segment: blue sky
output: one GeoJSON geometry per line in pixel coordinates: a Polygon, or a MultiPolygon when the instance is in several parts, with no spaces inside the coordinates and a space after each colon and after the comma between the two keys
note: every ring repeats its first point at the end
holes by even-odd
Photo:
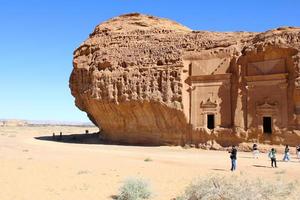
{"type": "Polygon", "coordinates": [[[225,31],[263,31],[280,26],[300,26],[300,0],[257,0],[247,1],[213,0],[207,1],[191,0],[82,0],[0,0],[0,118],[15,118],[40,120],[88,121],[86,114],[76,108],[68,86],[68,82],[72,67],[72,51],[82,43],[93,30],[96,25],[105,20],[118,15],[131,12],[139,12],[172,19],[196,30],[225,31]]]}

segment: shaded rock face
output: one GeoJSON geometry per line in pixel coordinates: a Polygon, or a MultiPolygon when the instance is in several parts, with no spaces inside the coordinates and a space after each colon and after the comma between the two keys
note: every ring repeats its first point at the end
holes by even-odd
{"type": "Polygon", "coordinates": [[[171,144],[169,145],[200,144],[213,140],[223,146],[245,142],[256,142],[276,144],[287,144],[294,145],[300,141],[298,130],[300,126],[300,86],[299,69],[300,29],[291,27],[285,27],[263,33],[233,32],[220,33],[216,32],[194,31],[175,22],[165,19],[133,13],[111,19],[97,26],[92,34],[79,48],[74,51],[73,70],[70,79],[70,87],[77,107],[87,113],[92,122],[101,128],[106,138],[112,141],[133,144],[154,145],[171,144]]]}

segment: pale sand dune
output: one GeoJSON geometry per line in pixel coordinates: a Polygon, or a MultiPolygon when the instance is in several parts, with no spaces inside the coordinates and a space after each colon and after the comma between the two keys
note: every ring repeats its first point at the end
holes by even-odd
{"type": "MultiPolygon", "coordinates": [[[[155,200],[167,200],[175,197],[183,191],[185,186],[195,177],[213,173],[228,175],[232,174],[229,170],[229,156],[227,152],[209,151],[194,149],[183,149],[179,147],[143,147],[89,144],[78,144],[39,140],[33,138],[39,136],[52,136],[53,132],[59,133],[61,130],[64,134],[83,133],[87,128],[91,132],[97,132],[97,128],[63,127],[0,127],[0,200],[99,200],[112,199],[111,195],[116,195],[123,180],[128,177],[139,176],[149,180],[156,194],[155,200]],[[145,162],[144,158],[152,158],[151,162],[145,162]]],[[[243,173],[252,178],[258,177],[272,180],[279,176],[283,176],[287,180],[300,179],[300,162],[294,158],[290,163],[278,162],[279,168],[275,169],[269,168],[269,162],[266,154],[262,154],[259,160],[252,159],[252,154],[238,152],[238,173],[243,173]]],[[[281,159],[282,155],[277,156],[281,159]]]]}

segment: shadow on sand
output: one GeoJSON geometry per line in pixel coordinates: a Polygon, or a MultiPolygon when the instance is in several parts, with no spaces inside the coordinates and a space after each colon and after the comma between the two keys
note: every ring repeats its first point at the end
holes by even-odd
{"type": "Polygon", "coordinates": [[[229,171],[224,169],[219,168],[215,168],[210,170],[219,171],[229,171]]]}
{"type": "Polygon", "coordinates": [[[116,195],[111,195],[111,197],[110,195],[111,199],[116,200],[118,199],[118,196],[116,195]]]}
{"type": "Polygon", "coordinates": [[[262,165],[252,165],[253,167],[264,168],[271,168],[273,167],[262,165]]]}
{"type": "Polygon", "coordinates": [[[103,144],[106,142],[100,137],[102,136],[98,133],[91,133],[89,134],[75,134],[63,135],[47,136],[43,136],[35,137],[35,139],[47,141],[59,142],[66,143],[71,143],[90,144],[103,144]]]}
{"type": "Polygon", "coordinates": [[[130,144],[123,142],[115,142],[109,141],[104,139],[103,135],[101,133],[97,132],[98,133],[87,133],[89,134],[84,133],[80,134],[58,135],[52,136],[53,135],[35,137],[35,139],[40,140],[56,142],[67,143],[87,144],[98,144],[113,145],[132,146],[154,147],[159,146],[160,145],[154,145],[134,144],[130,144]]]}

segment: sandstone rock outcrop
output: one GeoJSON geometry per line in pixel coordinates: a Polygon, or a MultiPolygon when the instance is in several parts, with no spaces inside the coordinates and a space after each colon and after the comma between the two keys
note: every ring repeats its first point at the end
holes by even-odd
{"type": "Polygon", "coordinates": [[[285,144],[296,145],[300,140],[300,135],[298,131],[300,127],[300,53],[300,28],[284,27],[262,33],[242,32],[219,32],[193,31],[186,27],[169,20],[136,13],[132,13],[113,18],[97,26],[89,38],[74,51],[73,70],[70,79],[70,87],[77,107],[86,112],[91,121],[102,129],[107,140],[132,144],[156,145],[169,144],[176,145],[193,144],[197,145],[209,141],[214,141],[223,146],[245,142],[257,142],[275,144],[285,144]]]}

